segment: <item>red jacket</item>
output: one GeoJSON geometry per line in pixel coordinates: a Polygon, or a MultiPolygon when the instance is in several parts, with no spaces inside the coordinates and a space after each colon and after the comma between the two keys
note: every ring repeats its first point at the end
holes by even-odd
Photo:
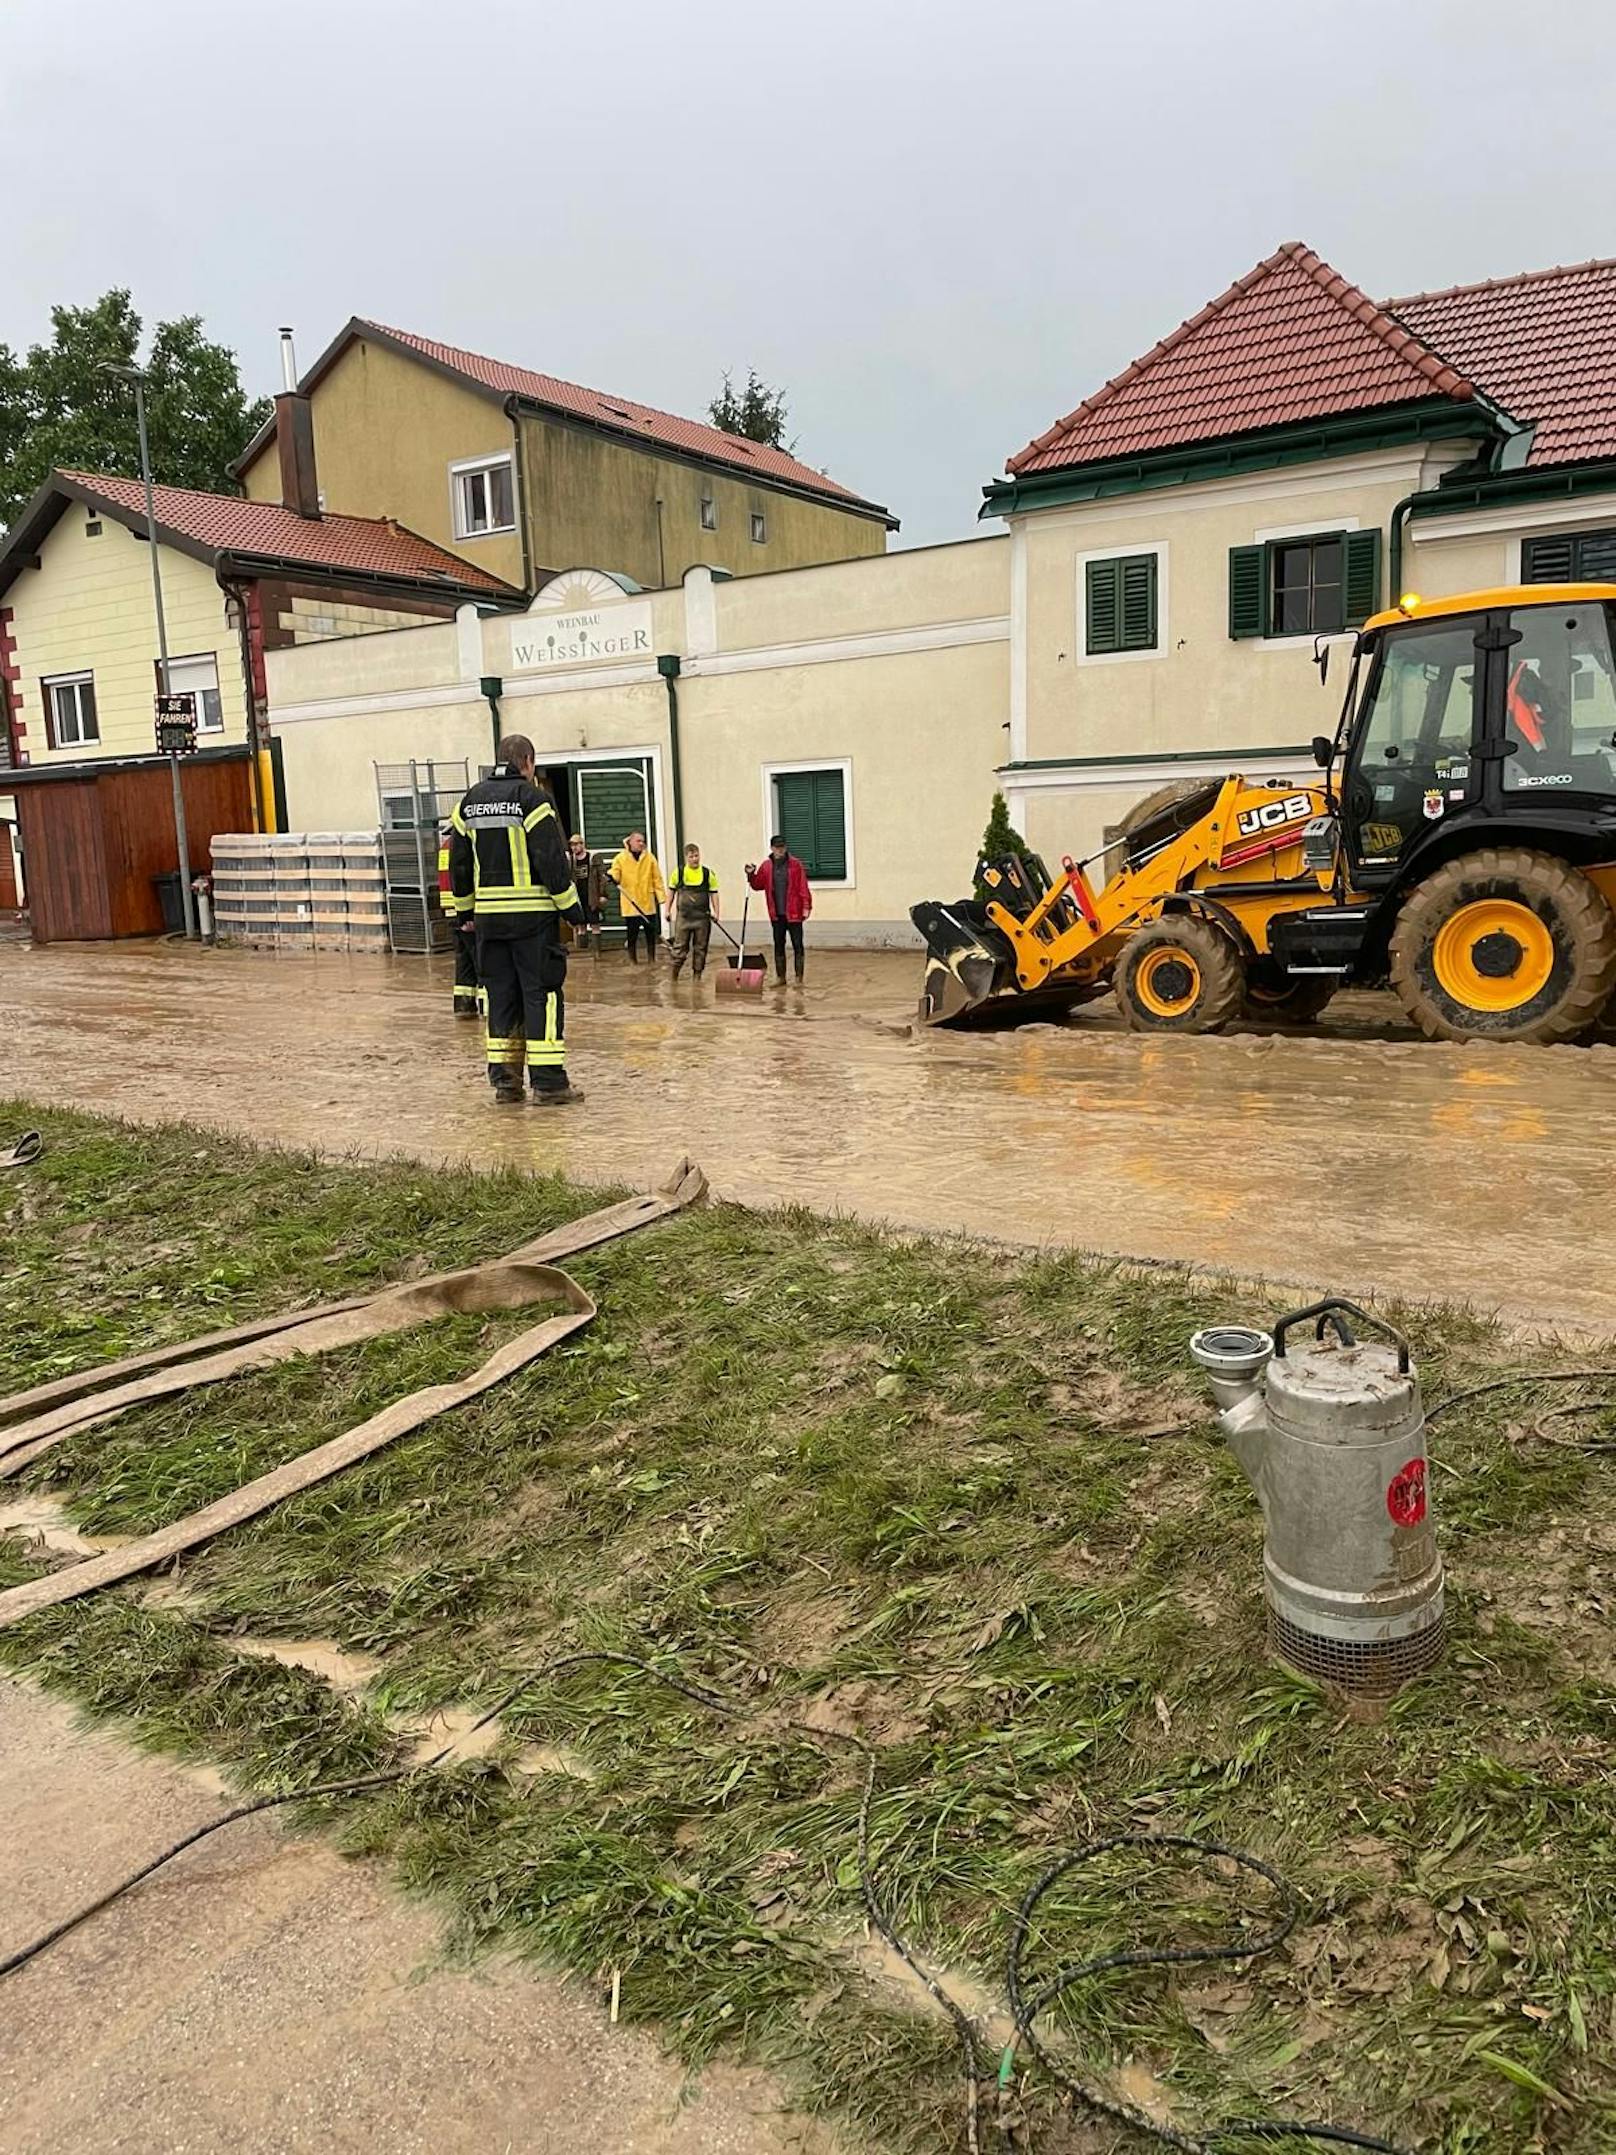
{"type": "MultiPolygon", "coordinates": [[[[813,899],[805,867],[800,858],[787,854],[788,868],[785,918],[787,922],[802,923],[811,914],[813,899]]],[[[764,894],[770,923],[777,920],[772,857],[765,857],[764,861],[751,870],[748,879],[751,888],[764,894]]]]}

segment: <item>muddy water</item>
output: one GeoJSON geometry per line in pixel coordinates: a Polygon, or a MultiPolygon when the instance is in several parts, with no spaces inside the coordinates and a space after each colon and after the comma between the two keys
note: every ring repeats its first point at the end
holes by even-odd
{"type": "Polygon", "coordinates": [[[754,1202],[793,1200],[904,1224],[1169,1259],[1330,1287],[1462,1298],[1527,1323],[1616,1331],[1616,1235],[1610,1199],[1616,1150],[1616,1050],[1451,1048],[1413,1038],[1385,998],[1344,996],[1315,1034],[1152,1040],[1124,1034],[1098,1005],[1067,1027],[959,1037],[910,1029],[919,964],[909,955],[812,954],[808,985],[734,997],[609,954],[575,960],[569,982],[570,1058],[587,1103],[552,1116],[489,1103],[475,1027],[451,1020],[444,962],[206,951],[177,945],[33,946],[0,943],[0,1088],[147,1119],[184,1116],[287,1143],[558,1169],[580,1180],[652,1181],[686,1150],[702,1160],[718,1194],[754,1202]]]}

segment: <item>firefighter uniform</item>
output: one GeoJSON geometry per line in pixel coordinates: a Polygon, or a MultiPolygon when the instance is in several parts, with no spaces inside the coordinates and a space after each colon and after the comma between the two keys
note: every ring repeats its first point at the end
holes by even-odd
{"type": "Polygon", "coordinates": [[[560,917],[577,915],[578,900],[571,862],[554,807],[547,795],[509,764],[468,791],[451,818],[450,869],[452,894],[475,918],[476,956],[485,998],[488,1072],[497,1097],[518,1097],[524,1056],[534,1096],[568,1097],[564,1036],[564,985],[567,961],[560,937],[560,917]]]}
{"type": "Polygon", "coordinates": [[[441,909],[451,928],[454,974],[452,997],[453,1015],[460,1019],[475,1019],[483,1013],[483,1000],[469,905],[463,907],[453,891],[450,874],[450,849],[452,826],[441,825],[438,859],[438,879],[441,909]]]}

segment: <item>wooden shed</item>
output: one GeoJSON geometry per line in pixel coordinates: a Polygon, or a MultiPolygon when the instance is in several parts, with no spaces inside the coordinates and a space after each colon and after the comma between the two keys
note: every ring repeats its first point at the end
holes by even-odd
{"type": "MultiPolygon", "coordinates": [[[[15,802],[33,936],[37,942],[155,936],[165,927],[155,878],[175,872],[178,862],[169,760],[155,755],[13,770],[4,780],[15,802]]],[[[191,874],[208,870],[213,836],[255,829],[251,752],[245,745],[208,749],[181,760],[191,874]]]]}

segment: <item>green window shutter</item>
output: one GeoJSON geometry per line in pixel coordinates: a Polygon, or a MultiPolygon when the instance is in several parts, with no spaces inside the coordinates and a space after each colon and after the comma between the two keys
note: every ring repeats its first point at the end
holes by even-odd
{"type": "Polygon", "coordinates": [[[1086,567],[1086,651],[1088,655],[1106,655],[1121,650],[1121,589],[1123,564],[1115,559],[1089,562],[1086,567]]]}
{"type": "Polygon", "coordinates": [[[1344,622],[1348,628],[1358,627],[1378,609],[1380,593],[1381,532],[1376,528],[1345,533],[1343,539],[1344,622]]]}
{"type": "Polygon", "coordinates": [[[1616,582],[1616,531],[1602,530],[1581,534],[1576,545],[1575,579],[1579,581],[1600,582],[1616,582]]]}
{"type": "Polygon", "coordinates": [[[1522,579],[1524,583],[1567,582],[1574,580],[1576,569],[1573,539],[1569,537],[1533,538],[1522,545],[1522,579]]]}
{"type": "Polygon", "coordinates": [[[1157,556],[1143,555],[1120,562],[1122,631],[1121,646],[1126,651],[1154,650],[1157,642],[1157,556]]]}
{"type": "Polygon", "coordinates": [[[778,774],[774,780],[778,827],[790,851],[802,859],[811,880],[844,881],[847,871],[844,774],[838,769],[812,772],[778,774]]]}
{"type": "Polygon", "coordinates": [[[1229,550],[1229,636],[1235,639],[1261,636],[1267,633],[1268,609],[1266,548],[1262,545],[1235,546],[1229,550]]]}

